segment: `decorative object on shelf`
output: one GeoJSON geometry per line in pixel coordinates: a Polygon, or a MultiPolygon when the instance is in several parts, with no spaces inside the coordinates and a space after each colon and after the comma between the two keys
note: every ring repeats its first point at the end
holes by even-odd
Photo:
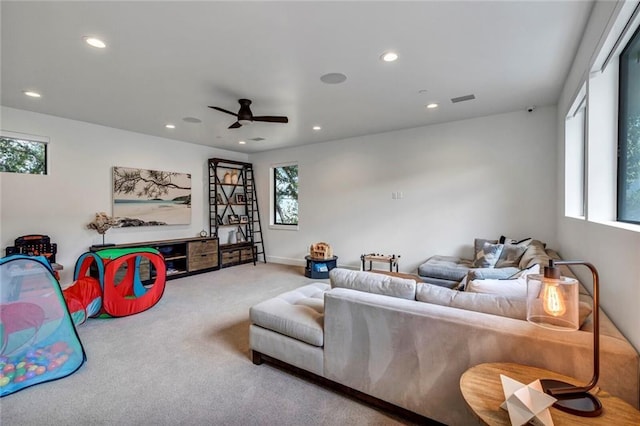
{"type": "Polygon", "coordinates": [[[231,173],[227,171],[224,175],[223,178],[223,183],[226,184],[231,184],[231,173]]]}
{"type": "Polygon", "coordinates": [[[103,241],[102,245],[105,246],[105,235],[108,230],[113,227],[118,225],[118,221],[114,218],[108,215],[104,212],[100,212],[95,214],[94,220],[88,224],[85,228],[95,230],[98,234],[102,235],[102,239],[103,241]]]}
{"type": "Polygon", "coordinates": [[[332,259],[333,255],[332,247],[328,243],[324,242],[319,242],[311,245],[309,251],[309,256],[314,259],[332,259]]]}
{"type": "Polygon", "coordinates": [[[113,167],[113,215],[119,218],[119,227],[155,226],[164,225],[183,225],[191,223],[191,174],[121,167],[113,167]]]}
{"type": "Polygon", "coordinates": [[[216,194],[216,203],[219,204],[223,204],[223,200],[222,199],[221,194],[217,193],[219,194],[216,194]]]}
{"type": "Polygon", "coordinates": [[[591,381],[585,386],[581,387],[557,380],[541,379],[542,387],[546,393],[558,399],[553,406],[571,414],[586,417],[598,417],[602,412],[602,404],[596,396],[588,392],[595,387],[599,377],[599,277],[596,269],[591,263],[580,261],[555,261],[550,258],[548,266],[544,268],[544,274],[532,274],[527,276],[527,320],[532,323],[541,326],[558,330],[574,331],[578,329],[578,318],[579,292],[577,280],[561,276],[558,265],[583,265],[591,270],[593,283],[593,375],[591,381]]]}
{"type": "Polygon", "coordinates": [[[237,231],[235,230],[230,230],[228,236],[228,243],[231,244],[235,244],[238,242],[237,237],[237,231]]]}
{"type": "Polygon", "coordinates": [[[216,221],[217,225],[223,225],[223,221],[222,217],[218,214],[216,214],[216,221]]]}
{"type": "Polygon", "coordinates": [[[204,230],[200,231],[199,236],[202,237],[206,237],[208,236],[208,232],[207,231],[203,229],[204,230]]]}
{"type": "Polygon", "coordinates": [[[532,421],[535,425],[553,426],[553,422],[549,408],[557,399],[546,394],[543,390],[539,379],[526,385],[506,376],[501,374],[500,377],[505,397],[505,400],[500,407],[508,411],[511,424],[515,426],[525,425],[532,421]]]}
{"type": "Polygon", "coordinates": [[[249,221],[248,216],[245,215],[241,215],[240,218],[240,223],[243,224],[247,224],[249,221]]]}
{"type": "Polygon", "coordinates": [[[245,198],[244,194],[241,194],[239,193],[235,195],[235,200],[236,204],[245,204],[246,201],[245,198]]]}
{"type": "Polygon", "coordinates": [[[235,184],[234,185],[238,183],[238,175],[237,171],[233,170],[231,173],[231,184],[235,184]]]}
{"type": "Polygon", "coordinates": [[[240,223],[240,220],[238,215],[234,214],[230,214],[229,216],[228,214],[228,224],[233,225],[231,224],[236,224],[240,223]]]}

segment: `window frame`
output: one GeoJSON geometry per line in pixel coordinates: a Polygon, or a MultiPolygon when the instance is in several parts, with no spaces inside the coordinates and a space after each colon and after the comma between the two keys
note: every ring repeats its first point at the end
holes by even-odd
{"type": "MultiPolygon", "coordinates": [[[[277,200],[276,199],[276,177],[277,179],[276,170],[280,168],[294,166],[298,169],[298,185],[299,183],[299,162],[288,162],[284,163],[273,164],[270,168],[270,229],[291,230],[298,230],[300,220],[299,213],[297,223],[293,224],[277,223],[276,220],[277,216],[276,211],[277,200]]],[[[298,213],[299,211],[300,194],[298,189],[298,196],[296,200],[298,204],[298,213]]]]}
{"type": "Polygon", "coordinates": [[[21,142],[33,143],[42,145],[44,149],[44,165],[42,173],[34,173],[26,171],[0,171],[0,173],[22,174],[26,175],[43,176],[49,175],[49,145],[50,141],[48,137],[4,130],[0,130],[0,137],[4,139],[9,139],[21,142]]]}

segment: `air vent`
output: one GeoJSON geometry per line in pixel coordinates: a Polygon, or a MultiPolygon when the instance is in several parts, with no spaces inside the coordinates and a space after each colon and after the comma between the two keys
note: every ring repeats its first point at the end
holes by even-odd
{"type": "Polygon", "coordinates": [[[250,139],[250,140],[258,142],[261,141],[262,141],[266,139],[261,137],[258,137],[254,138],[250,139]]]}
{"type": "Polygon", "coordinates": [[[451,101],[453,103],[463,102],[466,101],[473,100],[475,99],[475,95],[471,94],[470,95],[460,96],[461,97],[452,98],[451,101]]]}

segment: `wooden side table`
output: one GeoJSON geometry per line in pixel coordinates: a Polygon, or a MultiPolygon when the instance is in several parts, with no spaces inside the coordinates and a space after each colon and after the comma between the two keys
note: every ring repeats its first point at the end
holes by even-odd
{"type": "MultiPolygon", "coordinates": [[[[539,368],[510,363],[487,363],[470,368],[461,376],[460,385],[463,397],[473,412],[484,424],[492,426],[511,426],[508,412],[500,408],[505,399],[500,377],[500,373],[524,384],[528,384],[537,379],[549,378],[559,380],[578,385],[578,380],[539,368]]],[[[564,425],[577,426],[600,425],[607,426],[640,425],[640,412],[621,399],[610,395],[601,389],[597,395],[603,406],[603,413],[598,417],[583,417],[575,416],[551,407],[551,416],[556,426],[564,425]]]]}

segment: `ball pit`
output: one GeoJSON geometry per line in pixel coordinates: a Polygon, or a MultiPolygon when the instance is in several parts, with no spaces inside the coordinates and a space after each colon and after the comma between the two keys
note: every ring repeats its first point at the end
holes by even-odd
{"type": "Polygon", "coordinates": [[[10,385],[12,383],[21,383],[50,371],[54,370],[65,364],[73,353],[73,349],[68,346],[65,342],[58,342],[36,349],[32,349],[23,354],[13,357],[0,356],[0,388],[10,385]]]}

